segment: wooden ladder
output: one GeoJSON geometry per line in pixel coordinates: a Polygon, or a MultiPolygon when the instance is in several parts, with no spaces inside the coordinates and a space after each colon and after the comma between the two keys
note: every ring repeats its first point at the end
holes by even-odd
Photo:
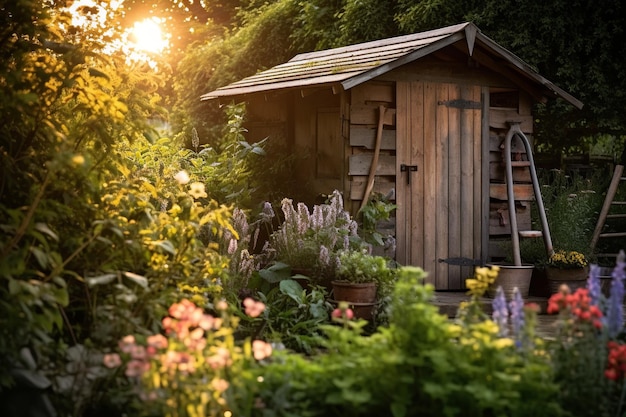
{"type": "MultiPolygon", "coordinates": [[[[626,202],[622,201],[614,201],[616,195],[619,188],[620,183],[626,183],[626,176],[624,176],[624,160],[622,163],[615,166],[614,173],[605,198],[592,238],[590,246],[594,250],[600,238],[609,238],[626,237],[626,231],[618,232],[609,232],[603,233],[604,226],[606,225],[607,220],[622,218],[626,218],[626,213],[610,213],[612,208],[621,206],[626,208],[626,202]]],[[[606,253],[596,255],[602,258],[616,258],[618,254],[606,253]]],[[[624,155],[626,155],[625,149],[624,155]]]]}
{"type": "Polygon", "coordinates": [[[518,266],[522,265],[520,249],[520,237],[533,237],[531,238],[543,237],[545,247],[548,257],[554,253],[552,242],[546,215],[531,148],[529,141],[522,131],[518,122],[509,121],[510,127],[504,141],[505,175],[511,234],[513,257],[514,265],[518,266]],[[514,192],[513,175],[512,168],[515,167],[529,167],[534,195],[538,210],[542,229],[541,231],[518,231],[514,192]],[[528,161],[512,161],[511,153],[512,139],[517,136],[520,139],[526,151],[528,161]]]}

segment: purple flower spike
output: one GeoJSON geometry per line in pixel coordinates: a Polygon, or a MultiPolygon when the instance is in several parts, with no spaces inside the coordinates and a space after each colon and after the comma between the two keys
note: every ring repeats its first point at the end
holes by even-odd
{"type": "Polygon", "coordinates": [[[511,315],[512,332],[516,340],[516,345],[521,348],[521,338],[523,337],[524,319],[524,302],[520,292],[516,286],[513,291],[513,295],[512,299],[509,304],[509,307],[511,315]]]}
{"type": "Polygon", "coordinates": [[[624,252],[620,251],[616,264],[612,274],[611,291],[608,304],[607,321],[607,325],[610,338],[617,336],[622,329],[623,325],[623,312],[624,288],[624,280],[626,277],[626,270],[625,272],[626,263],[624,260],[624,252]]]}
{"type": "Polygon", "coordinates": [[[602,297],[600,275],[600,267],[595,264],[591,264],[589,276],[587,282],[587,287],[589,291],[589,295],[591,300],[591,304],[600,307],[602,297]]]}
{"type": "Polygon", "coordinates": [[[494,321],[499,327],[499,337],[506,337],[508,334],[508,319],[509,313],[506,298],[503,289],[499,285],[496,291],[496,295],[492,303],[493,312],[492,317],[494,321]]]}

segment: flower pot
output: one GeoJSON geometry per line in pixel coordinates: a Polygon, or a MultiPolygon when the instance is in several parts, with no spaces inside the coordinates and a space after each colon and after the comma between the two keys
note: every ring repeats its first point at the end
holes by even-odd
{"type": "Polygon", "coordinates": [[[566,284],[572,292],[579,288],[583,288],[586,286],[588,275],[588,267],[580,268],[575,268],[563,269],[551,267],[547,267],[546,272],[550,289],[550,293],[554,294],[558,292],[561,285],[566,284]]]}
{"type": "Polygon", "coordinates": [[[514,289],[517,287],[522,298],[527,298],[529,294],[529,290],[534,267],[534,265],[528,265],[528,264],[519,266],[515,265],[497,264],[487,265],[490,266],[498,266],[500,269],[495,283],[489,288],[488,293],[489,297],[495,297],[496,291],[498,286],[501,286],[506,297],[509,298],[513,297],[514,289]]]}
{"type": "Polygon", "coordinates": [[[362,318],[368,320],[373,319],[373,312],[376,302],[377,287],[375,283],[353,283],[342,281],[331,281],[333,292],[333,297],[336,302],[344,301],[348,303],[353,311],[356,318],[362,318]]]}

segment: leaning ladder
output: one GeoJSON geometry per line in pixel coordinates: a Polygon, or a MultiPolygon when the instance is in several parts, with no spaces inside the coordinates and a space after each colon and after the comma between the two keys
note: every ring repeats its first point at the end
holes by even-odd
{"type": "MultiPolygon", "coordinates": [[[[622,163],[615,166],[613,177],[609,186],[592,238],[590,246],[592,250],[595,248],[600,238],[605,238],[626,237],[626,232],[612,232],[602,233],[604,227],[608,219],[626,218],[626,213],[619,213],[609,214],[610,209],[614,206],[626,206],[626,202],[620,201],[614,201],[615,196],[619,188],[620,182],[626,182],[626,177],[623,176],[624,170],[624,161],[622,163]]],[[[598,254],[597,257],[617,257],[617,254],[598,254]]],[[[626,149],[622,159],[626,160],[626,149]]]]}
{"type": "Polygon", "coordinates": [[[520,236],[525,237],[537,237],[542,236],[548,257],[551,256],[554,252],[542,197],[530,144],[527,138],[521,130],[518,122],[509,122],[510,128],[504,140],[505,174],[511,234],[513,258],[514,265],[518,266],[522,265],[520,249],[520,236]],[[529,167],[534,195],[538,209],[542,231],[518,231],[517,218],[515,202],[513,175],[513,167],[529,167]],[[528,161],[512,161],[511,154],[511,144],[514,137],[518,137],[524,145],[528,161]]]}

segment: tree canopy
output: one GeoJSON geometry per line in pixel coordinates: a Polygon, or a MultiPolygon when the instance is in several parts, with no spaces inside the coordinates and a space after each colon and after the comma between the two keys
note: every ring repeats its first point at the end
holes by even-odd
{"type": "Polygon", "coordinates": [[[580,143],[582,139],[604,135],[622,136],[626,131],[626,119],[623,115],[626,104],[626,66],[621,58],[626,52],[622,14],[624,6],[619,0],[609,0],[599,3],[587,0],[540,2],[535,0],[513,1],[434,0],[412,1],[313,0],[305,2],[294,0],[274,0],[260,6],[250,3],[229,26],[230,30],[217,41],[213,39],[192,46],[188,58],[177,68],[184,76],[176,80],[178,91],[185,91],[190,103],[183,107],[190,112],[190,124],[206,123],[208,111],[206,104],[192,103],[192,98],[235,80],[285,61],[297,53],[328,48],[426,30],[467,21],[474,21],[484,33],[526,61],[543,75],[585,103],[581,111],[557,101],[537,109],[537,138],[544,148],[557,150],[580,143]],[[195,73],[198,77],[190,77],[189,72],[195,73]]]}

